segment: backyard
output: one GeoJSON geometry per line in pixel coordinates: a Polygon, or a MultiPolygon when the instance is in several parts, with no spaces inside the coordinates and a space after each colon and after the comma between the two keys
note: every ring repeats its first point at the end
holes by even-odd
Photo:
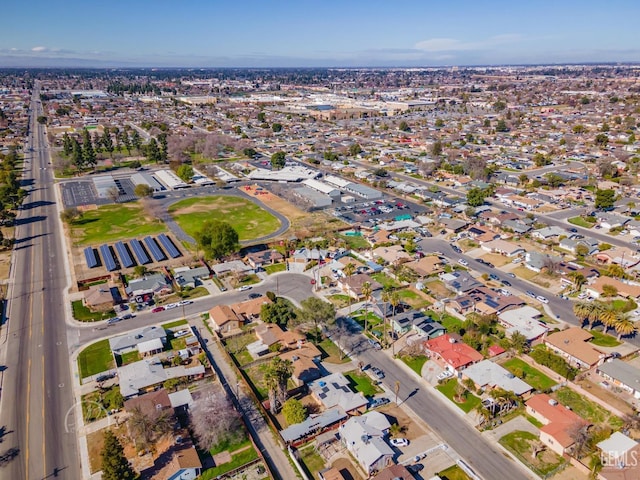
{"type": "Polygon", "coordinates": [[[502,366],[521,379],[530,385],[535,389],[539,391],[545,391],[556,385],[556,382],[540,371],[518,358],[513,358],[504,362],[502,366]]]}
{"type": "Polygon", "coordinates": [[[82,218],[73,222],[71,226],[72,238],[80,244],[87,245],[102,244],[124,239],[147,236],[161,233],[167,231],[161,220],[148,217],[139,203],[130,202],[125,204],[115,204],[102,206],[96,209],[84,212],[82,218]]]}
{"type": "Polygon", "coordinates": [[[237,231],[240,241],[245,241],[264,236],[276,231],[281,226],[278,219],[255,203],[247,199],[234,196],[210,196],[208,197],[190,198],[179,201],[169,207],[169,212],[184,231],[193,237],[200,228],[205,220],[219,220],[227,222],[237,231]]]}
{"type": "Polygon", "coordinates": [[[108,339],[104,339],[86,347],[85,349],[81,351],[78,357],[78,364],[80,372],[80,377],[83,378],[101,373],[115,367],[114,359],[110,347],[108,339]]]}
{"type": "Polygon", "coordinates": [[[549,449],[545,449],[533,457],[532,443],[539,441],[538,436],[526,431],[514,431],[500,438],[499,443],[512,453],[529,468],[537,474],[544,478],[549,474],[561,466],[565,461],[564,459],[549,449]]]}
{"type": "Polygon", "coordinates": [[[603,407],[589,400],[582,395],[567,387],[562,387],[554,392],[552,395],[558,402],[566,406],[583,418],[594,424],[608,425],[615,430],[620,429],[623,425],[623,421],[618,417],[614,415],[603,407]]]}

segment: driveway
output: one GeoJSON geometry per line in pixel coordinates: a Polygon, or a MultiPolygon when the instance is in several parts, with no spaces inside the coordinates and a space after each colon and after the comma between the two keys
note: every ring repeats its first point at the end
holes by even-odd
{"type": "Polygon", "coordinates": [[[540,433],[538,428],[536,427],[522,416],[518,416],[492,430],[487,430],[481,434],[496,443],[499,439],[508,434],[515,431],[527,431],[537,436],[540,433]]]}
{"type": "Polygon", "coordinates": [[[437,376],[443,372],[443,368],[434,361],[433,360],[429,360],[423,365],[421,373],[422,377],[429,383],[434,386],[438,385],[437,376]]]}

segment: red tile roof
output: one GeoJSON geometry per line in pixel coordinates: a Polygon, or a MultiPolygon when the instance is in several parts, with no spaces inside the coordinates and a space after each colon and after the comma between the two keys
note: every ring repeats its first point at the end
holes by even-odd
{"type": "Polygon", "coordinates": [[[440,356],[442,360],[455,369],[466,366],[484,359],[482,355],[471,347],[462,342],[458,341],[448,334],[446,334],[424,342],[424,347],[427,351],[440,356]]]}

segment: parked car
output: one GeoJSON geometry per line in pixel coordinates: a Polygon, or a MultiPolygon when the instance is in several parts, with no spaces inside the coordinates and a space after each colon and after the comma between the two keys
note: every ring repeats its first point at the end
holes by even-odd
{"type": "Polygon", "coordinates": [[[463,259],[459,259],[458,262],[460,264],[464,266],[468,266],[468,262],[467,261],[463,259]]]}
{"type": "Polygon", "coordinates": [[[377,367],[372,367],[371,370],[378,379],[381,379],[385,377],[385,375],[383,371],[377,367]]]}
{"type": "Polygon", "coordinates": [[[108,318],[107,325],[111,325],[121,321],[123,319],[119,317],[114,317],[109,319],[108,318]]]}
{"type": "Polygon", "coordinates": [[[107,380],[111,379],[115,377],[115,374],[113,373],[105,373],[107,374],[102,374],[97,377],[96,377],[95,381],[99,383],[99,382],[103,382],[107,380]]]}
{"type": "Polygon", "coordinates": [[[437,377],[437,380],[443,380],[452,376],[453,376],[453,374],[452,372],[448,370],[444,370],[444,371],[440,373],[437,377]]]}
{"type": "Polygon", "coordinates": [[[248,285],[245,285],[243,286],[239,288],[238,287],[238,291],[242,292],[245,291],[250,290],[252,287],[248,285]]]}
{"type": "Polygon", "coordinates": [[[539,301],[545,304],[548,304],[549,302],[549,301],[546,297],[539,295],[535,298],[539,301]]]}
{"type": "Polygon", "coordinates": [[[508,281],[504,279],[501,280],[502,285],[507,286],[511,286],[511,283],[508,281]]]}
{"type": "Polygon", "coordinates": [[[494,275],[493,273],[489,275],[489,278],[496,281],[500,281],[499,277],[495,274],[494,275]]]}
{"type": "Polygon", "coordinates": [[[511,273],[507,273],[508,276],[512,278],[516,278],[516,275],[515,274],[510,272],[511,273]]]}
{"type": "Polygon", "coordinates": [[[371,400],[369,407],[370,408],[376,408],[387,404],[391,401],[388,398],[384,397],[378,397],[380,398],[375,398],[371,400]]]}
{"type": "Polygon", "coordinates": [[[390,442],[392,446],[399,447],[405,447],[409,445],[409,441],[407,439],[403,438],[392,438],[390,442]]]}
{"type": "Polygon", "coordinates": [[[377,350],[381,350],[382,347],[381,347],[380,343],[372,339],[369,339],[368,342],[373,348],[377,350]]]}
{"type": "Polygon", "coordinates": [[[172,303],[165,305],[165,309],[168,310],[173,309],[178,307],[180,305],[177,303],[172,303]]]}
{"type": "Polygon", "coordinates": [[[191,300],[182,300],[177,304],[180,306],[189,305],[187,304],[191,304],[194,302],[191,300]]]}
{"type": "Polygon", "coordinates": [[[249,298],[252,299],[260,298],[263,295],[260,293],[254,292],[250,294],[249,293],[249,298]]]}
{"type": "Polygon", "coordinates": [[[175,332],[173,336],[177,338],[189,335],[191,332],[190,330],[186,329],[182,330],[180,330],[175,332]]]}
{"type": "Polygon", "coordinates": [[[152,313],[156,313],[161,312],[165,310],[165,307],[163,306],[159,306],[152,309],[152,313]]]}
{"type": "Polygon", "coordinates": [[[456,245],[452,245],[452,249],[457,253],[462,253],[462,250],[457,246],[456,245]]]}
{"type": "Polygon", "coordinates": [[[526,295],[530,297],[535,299],[537,296],[534,292],[530,291],[526,291],[526,295]]]}
{"type": "Polygon", "coordinates": [[[128,313],[124,315],[121,318],[124,320],[130,319],[135,317],[135,314],[128,313]]]}

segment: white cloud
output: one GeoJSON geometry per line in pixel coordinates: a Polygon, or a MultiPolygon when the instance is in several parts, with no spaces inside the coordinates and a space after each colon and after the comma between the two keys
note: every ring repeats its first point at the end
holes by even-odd
{"type": "Polygon", "coordinates": [[[48,50],[47,47],[41,46],[37,46],[30,49],[34,52],[43,52],[48,50]]]}
{"type": "Polygon", "coordinates": [[[510,44],[522,40],[521,36],[517,34],[502,34],[476,41],[464,42],[457,39],[449,38],[435,38],[429,39],[416,43],[415,48],[427,52],[448,52],[461,51],[480,50],[506,44],[510,44]]]}

